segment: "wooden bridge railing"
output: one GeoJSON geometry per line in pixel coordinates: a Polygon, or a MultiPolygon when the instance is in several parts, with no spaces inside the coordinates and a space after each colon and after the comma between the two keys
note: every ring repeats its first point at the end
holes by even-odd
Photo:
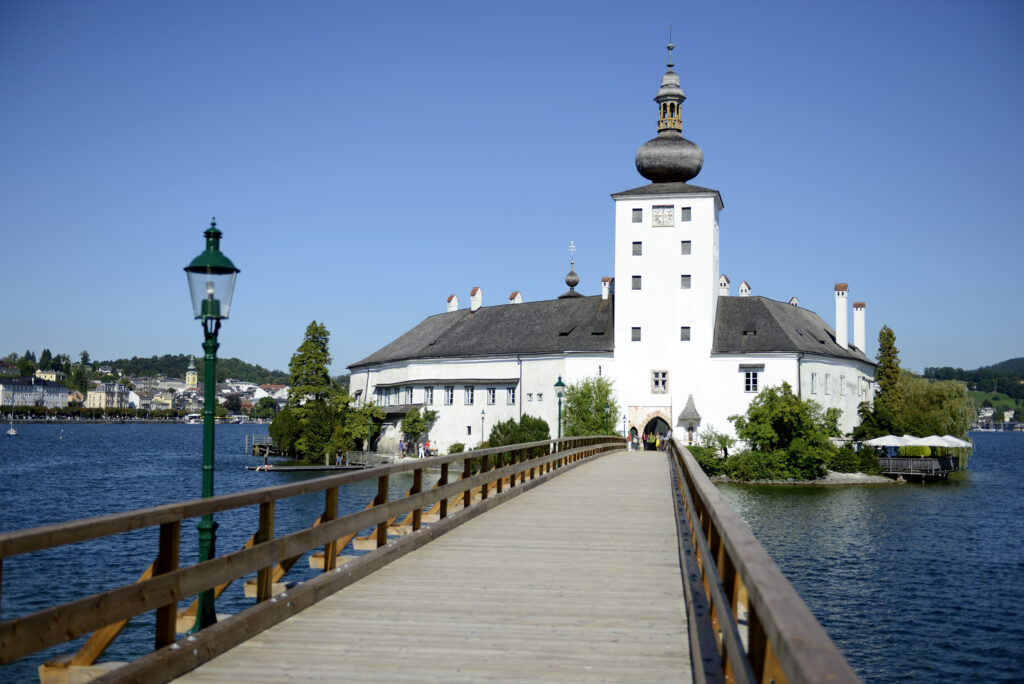
{"type": "Polygon", "coordinates": [[[154,610],[156,615],[153,652],[102,676],[94,681],[166,681],[191,669],[498,504],[591,458],[624,446],[624,439],[615,437],[578,437],[485,449],[384,466],[293,483],[0,534],[0,579],[5,558],[146,528],[160,527],[156,560],[134,583],[0,622],[0,666],[91,632],[93,636],[77,655],[49,662],[53,668],[93,664],[129,619],[154,610]],[[256,506],[255,535],[242,549],[194,565],[179,567],[179,544],[182,521],[209,514],[256,506]],[[256,573],[257,604],[177,642],[178,602],[213,587],[222,591],[231,581],[256,573]],[[325,494],[325,511],[311,527],[275,538],[274,511],[278,500],[318,492],[325,494]],[[322,574],[274,597],[270,585],[306,552],[323,547],[322,574]],[[365,509],[338,518],[338,488],[348,484],[376,479],[377,495],[365,509]],[[376,550],[339,565],[336,557],[360,530],[375,527],[376,550]],[[389,478],[403,472],[413,472],[413,485],[404,498],[388,501],[389,478]],[[389,543],[387,528],[403,515],[414,532],[389,543]],[[440,468],[440,479],[433,489],[422,490],[424,468],[440,468]],[[437,523],[422,527],[422,511],[430,506],[437,511],[437,523]],[[458,479],[448,480],[452,465],[462,469],[458,479]]]}
{"type": "Polygon", "coordinates": [[[669,455],[677,504],[681,562],[688,608],[694,681],[769,682],[860,682],[859,678],[770,556],[735,511],[726,502],[689,452],[675,440],[670,440],[669,455]],[[748,611],[745,626],[740,611],[748,611]]]}

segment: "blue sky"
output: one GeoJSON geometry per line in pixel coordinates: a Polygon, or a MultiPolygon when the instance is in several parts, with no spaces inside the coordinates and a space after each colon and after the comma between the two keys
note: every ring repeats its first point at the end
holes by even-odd
{"type": "Polygon", "coordinates": [[[866,301],[869,355],[883,323],[894,328],[904,367],[985,365],[1024,354],[1020,291],[1024,85],[1024,4],[1012,1],[507,3],[179,2],[0,2],[0,242],[2,246],[0,352],[90,353],[94,359],[201,352],[202,330],[192,317],[183,268],[203,247],[202,231],[216,215],[226,254],[242,269],[219,353],[283,370],[314,318],[330,329],[336,374],[443,307],[447,296],[481,286],[485,305],[503,303],[514,289],[534,301],[564,292],[569,242],[574,240],[581,292],[595,295],[612,268],[613,193],[645,184],[632,163],[637,148],[656,133],[654,96],[664,70],[668,24],[674,25],[675,66],[688,99],[683,108],[684,135],[703,147],[706,164],[694,183],[722,191],[721,266],[735,284],[747,279],[755,294],[785,300],[792,296],[833,324],[833,284],[848,281],[851,301],[866,301]]]}

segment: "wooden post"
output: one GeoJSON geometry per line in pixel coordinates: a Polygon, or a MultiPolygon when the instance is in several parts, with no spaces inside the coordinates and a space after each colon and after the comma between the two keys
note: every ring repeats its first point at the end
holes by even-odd
{"type": "MultiPolygon", "coordinates": [[[[259,514],[259,526],[253,543],[257,544],[269,541],[274,538],[275,507],[276,500],[260,503],[259,514]]],[[[272,597],[273,574],[274,566],[269,566],[257,570],[257,602],[262,602],[272,597]]]]}
{"type": "MultiPolygon", "coordinates": [[[[485,454],[481,456],[481,474],[490,471],[489,462],[489,456],[485,454]]],[[[481,486],[481,499],[486,501],[488,494],[489,482],[485,480],[481,486]]]]}
{"type": "MultiPolygon", "coordinates": [[[[327,522],[333,520],[337,517],[338,501],[338,487],[331,487],[325,491],[325,510],[323,516],[323,522],[327,522]]],[[[324,572],[328,572],[336,567],[336,557],[338,552],[336,539],[332,539],[325,545],[324,552],[324,572]]]]}
{"type": "MultiPolygon", "coordinates": [[[[422,490],[423,482],[423,468],[417,468],[414,472],[414,482],[409,495],[419,494],[422,490]]],[[[414,532],[420,529],[422,521],[422,508],[418,507],[412,511],[412,528],[414,532]]]]}
{"type": "MultiPolygon", "coordinates": [[[[438,485],[439,487],[448,484],[449,463],[445,462],[441,467],[441,473],[438,485]]],[[[443,519],[447,517],[448,507],[448,497],[444,497],[440,501],[439,519],[443,519]]]]}
{"type": "MultiPolygon", "coordinates": [[[[463,508],[467,509],[471,506],[472,493],[471,489],[466,489],[463,494],[463,508]]],[[[469,479],[471,476],[471,466],[469,457],[464,459],[463,479],[469,479]]]]}
{"type": "MultiPolygon", "coordinates": [[[[159,543],[159,550],[153,572],[154,576],[176,570],[179,565],[180,533],[180,521],[160,524],[159,543]]],[[[157,608],[156,612],[154,648],[159,649],[176,641],[176,632],[177,610],[176,604],[172,603],[157,608]]]]}
{"type": "MultiPolygon", "coordinates": [[[[389,476],[385,474],[378,477],[378,490],[377,495],[374,501],[374,506],[384,506],[388,501],[388,492],[389,476]]],[[[376,542],[379,549],[387,544],[387,533],[388,521],[384,520],[377,525],[376,532],[376,542]]]]}

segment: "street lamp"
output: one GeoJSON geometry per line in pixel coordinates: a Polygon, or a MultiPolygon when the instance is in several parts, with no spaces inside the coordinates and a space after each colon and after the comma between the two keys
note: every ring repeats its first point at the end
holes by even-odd
{"type": "Polygon", "coordinates": [[[558,399],[558,439],[561,439],[562,433],[562,399],[564,395],[564,390],[565,386],[560,375],[554,385],[558,399]]]}
{"type": "Polygon", "coordinates": [[[609,434],[609,425],[610,405],[606,402],[604,409],[605,417],[604,434],[609,434]]]}
{"type": "Polygon", "coordinates": [[[624,439],[626,437],[627,423],[627,417],[624,413],[622,417],[623,427],[623,435],[624,439]]]}
{"type": "MultiPolygon", "coordinates": [[[[211,220],[210,227],[205,231],[206,249],[185,268],[193,304],[195,318],[200,319],[204,331],[205,373],[204,382],[205,396],[203,412],[204,417],[202,483],[202,498],[213,497],[214,453],[214,424],[216,400],[215,392],[217,337],[222,320],[228,317],[236,277],[239,271],[230,260],[219,251],[219,244],[222,234],[216,227],[215,220],[211,220]]],[[[215,534],[217,526],[211,513],[202,516],[197,526],[199,533],[199,563],[211,560],[215,555],[215,534]]],[[[197,616],[191,631],[197,631],[216,623],[214,604],[214,590],[212,587],[200,593],[197,610],[197,616]]]]}
{"type": "Polygon", "coordinates": [[[480,415],[481,419],[481,442],[485,440],[484,433],[485,409],[481,409],[480,415]]]}

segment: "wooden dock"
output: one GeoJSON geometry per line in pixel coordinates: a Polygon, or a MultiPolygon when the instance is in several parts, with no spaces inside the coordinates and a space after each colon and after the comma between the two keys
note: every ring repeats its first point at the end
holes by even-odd
{"type": "Polygon", "coordinates": [[[186,682],[277,682],[289,680],[464,682],[493,681],[682,681],[691,679],[687,625],[675,521],[670,480],[662,453],[621,451],[599,458],[502,504],[217,657],[179,679],[186,682]]]}

